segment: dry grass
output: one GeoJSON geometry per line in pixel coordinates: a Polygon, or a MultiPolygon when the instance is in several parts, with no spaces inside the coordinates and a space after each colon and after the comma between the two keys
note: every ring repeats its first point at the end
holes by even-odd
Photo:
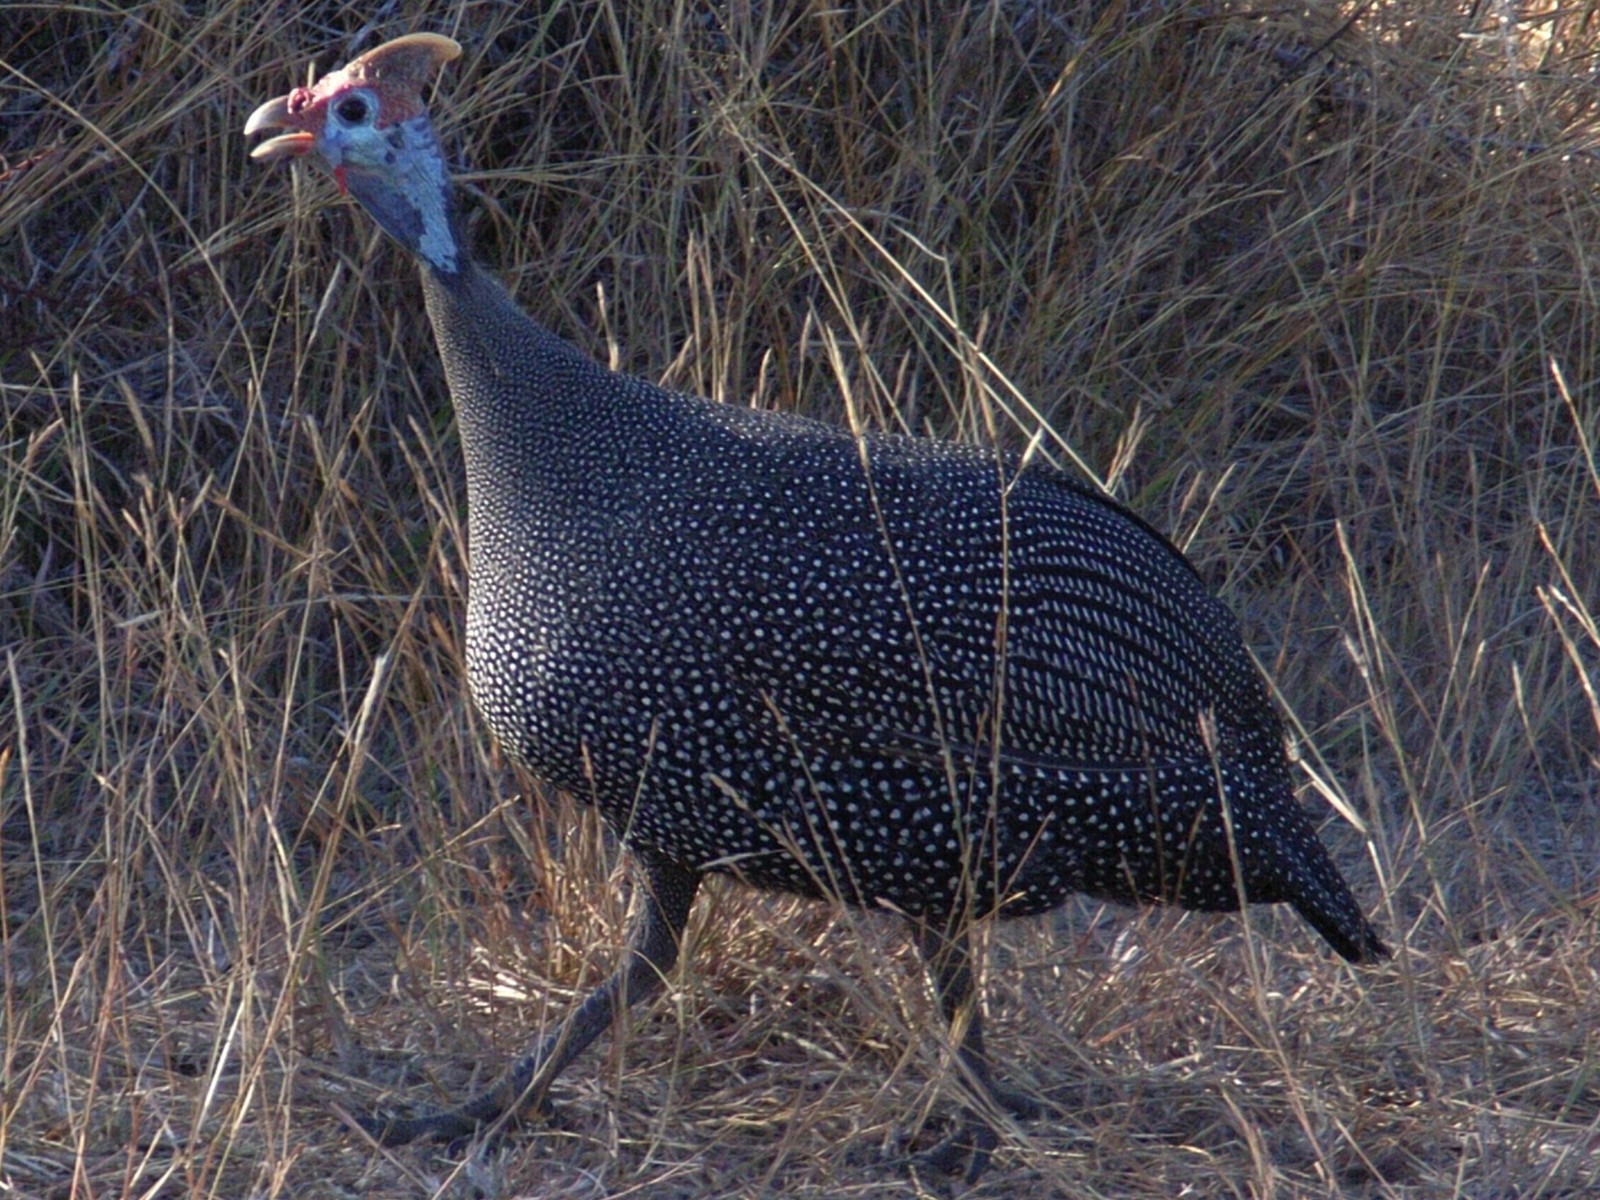
{"type": "Polygon", "coordinates": [[[1594,6],[1462,16],[1439,0],[1348,10],[1005,0],[877,6],[416,3],[410,9],[154,2],[120,10],[48,2],[0,10],[0,789],[3,843],[0,1193],[39,1197],[902,1196],[905,1138],[934,1138],[953,1114],[931,1003],[899,928],[872,917],[713,887],[670,995],[580,1062],[558,1088],[563,1124],[458,1162],[429,1147],[380,1153],[333,1119],[398,1087],[413,1100],[496,1068],[610,962],[629,902],[615,854],[590,819],[506,776],[463,699],[461,465],[413,271],[323,179],[246,163],[243,117],[301,76],[412,27],[452,32],[468,46],[437,101],[479,200],[479,244],[539,318],[624,368],[730,400],[888,425],[1077,454],[1185,545],[1223,591],[1296,718],[1330,844],[1402,953],[1390,967],[1351,972],[1287,915],[1216,919],[1093,909],[994,930],[988,966],[995,1048],[1013,1074],[1063,1104],[1063,1116],[1012,1130],[979,1195],[1574,1198],[1600,1189],[1600,306],[1595,301],[1594,6]],[[1319,798],[1330,794],[1370,825],[1370,850],[1319,798]]]}

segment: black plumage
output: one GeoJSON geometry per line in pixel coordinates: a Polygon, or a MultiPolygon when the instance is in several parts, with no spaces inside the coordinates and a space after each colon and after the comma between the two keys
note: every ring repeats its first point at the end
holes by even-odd
{"type": "MultiPolygon", "coordinates": [[[[453,1113],[373,1125],[391,1142],[425,1132],[464,1133],[528,1097],[534,1100],[625,1003],[652,991],[671,962],[700,877],[720,871],[760,887],[896,910],[911,920],[949,1018],[972,1002],[965,924],[972,916],[1042,913],[1072,893],[1227,911],[1246,901],[1291,903],[1343,957],[1366,962],[1385,952],[1292,794],[1280,724],[1232,619],[1176,548],[1131,511],[1050,468],[984,449],[870,433],[678,395],[601,368],[529,319],[463,248],[447,176],[419,91],[455,44],[418,34],[382,46],[317,84],[259,109],[246,129],[293,129],[257,149],[262,158],[315,150],[389,232],[419,256],[428,308],[460,425],[468,475],[471,560],[467,648],[472,695],[505,750],[540,778],[590,800],[635,849],[650,895],[627,965],[495,1089],[453,1113]]],[[[992,1080],[975,1010],[960,1050],[976,1084],[1015,1112],[1032,1106],[992,1080]]],[[[979,1170],[994,1136],[976,1120],[935,1159],[950,1166],[970,1147],[979,1170]]]]}

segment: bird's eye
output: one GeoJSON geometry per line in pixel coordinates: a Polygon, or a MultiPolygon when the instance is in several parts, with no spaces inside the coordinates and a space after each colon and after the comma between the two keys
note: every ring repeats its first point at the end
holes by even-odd
{"type": "Polygon", "coordinates": [[[367,119],[369,107],[367,101],[363,98],[356,95],[342,99],[335,107],[336,115],[347,125],[361,124],[367,119]]]}

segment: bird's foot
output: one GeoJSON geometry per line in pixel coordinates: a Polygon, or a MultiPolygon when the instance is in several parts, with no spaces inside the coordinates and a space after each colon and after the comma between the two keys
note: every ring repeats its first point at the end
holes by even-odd
{"type": "Polygon", "coordinates": [[[474,1136],[483,1128],[483,1124],[455,1111],[444,1111],[408,1118],[380,1113],[358,1116],[354,1119],[359,1127],[381,1145],[389,1147],[404,1145],[423,1137],[431,1137],[437,1140],[457,1141],[474,1136]]]}
{"type": "Polygon", "coordinates": [[[963,1175],[966,1186],[974,1185],[987,1168],[998,1143],[998,1134],[991,1125],[975,1113],[966,1112],[957,1129],[931,1148],[913,1155],[909,1165],[914,1174],[923,1171],[939,1176],[963,1175]]]}
{"type": "Polygon", "coordinates": [[[1032,1120],[1046,1115],[1047,1105],[1037,1096],[1027,1091],[1004,1084],[991,1081],[989,1085],[989,1095],[996,1106],[1020,1120],[1032,1120]]]}
{"type": "Polygon", "coordinates": [[[354,1117],[355,1124],[381,1145],[388,1147],[401,1146],[423,1137],[447,1143],[453,1152],[470,1140],[482,1138],[495,1139],[508,1128],[532,1116],[548,1122],[555,1122],[554,1109],[547,1102],[536,1106],[526,1106],[513,1114],[469,1112],[466,1107],[432,1112],[409,1118],[379,1113],[354,1117]]]}
{"type": "MultiPolygon", "coordinates": [[[[957,1129],[931,1148],[911,1156],[912,1169],[944,1176],[962,1175],[967,1186],[974,1184],[987,1168],[999,1141],[998,1131],[979,1113],[965,1108],[957,1129]]],[[[1020,1120],[1036,1119],[1052,1109],[1034,1094],[991,1080],[987,1084],[990,1100],[995,1107],[1020,1120]]]]}

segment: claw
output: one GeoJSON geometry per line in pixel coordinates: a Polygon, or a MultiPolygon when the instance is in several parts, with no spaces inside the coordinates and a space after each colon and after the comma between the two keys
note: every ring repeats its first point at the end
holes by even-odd
{"type": "Polygon", "coordinates": [[[933,1147],[913,1156],[909,1165],[913,1171],[923,1168],[934,1174],[949,1176],[961,1173],[966,1186],[973,1186],[987,1169],[999,1140],[997,1132],[978,1115],[969,1112],[964,1117],[960,1126],[933,1147]]]}

